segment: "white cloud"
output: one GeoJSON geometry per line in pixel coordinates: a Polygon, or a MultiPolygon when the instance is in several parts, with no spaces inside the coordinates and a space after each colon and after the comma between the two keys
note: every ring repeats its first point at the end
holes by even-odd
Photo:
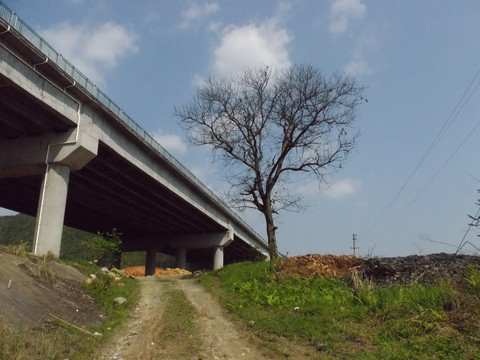
{"type": "Polygon", "coordinates": [[[306,197],[315,195],[320,193],[321,189],[320,184],[318,180],[308,180],[302,185],[294,191],[301,195],[306,197]]]}
{"type": "Polygon", "coordinates": [[[129,53],[136,52],[137,48],[135,44],[137,38],[133,33],[123,26],[112,22],[108,22],[98,26],[93,27],[85,25],[74,25],[64,22],[40,31],[42,35],[54,48],[98,86],[103,87],[106,85],[104,75],[105,71],[112,70],[116,65],[118,60],[129,53]]]}
{"type": "Polygon", "coordinates": [[[331,17],[330,32],[336,35],[340,35],[346,32],[349,26],[352,19],[358,18],[362,18],[366,13],[367,9],[365,4],[363,4],[361,0],[334,0],[331,7],[330,12],[331,17]]]}
{"type": "Polygon", "coordinates": [[[304,183],[295,189],[292,190],[306,198],[306,199],[311,198],[317,195],[323,194],[330,198],[335,199],[339,199],[355,193],[359,190],[360,187],[358,182],[354,180],[350,179],[344,179],[324,187],[322,183],[315,179],[305,179],[304,183]]]}
{"type": "Polygon", "coordinates": [[[353,76],[370,75],[374,73],[374,70],[367,60],[367,58],[372,58],[374,54],[378,52],[378,42],[376,33],[370,29],[371,30],[364,30],[361,34],[356,43],[353,53],[353,57],[351,61],[345,66],[344,71],[348,74],[353,76]]]}
{"type": "Polygon", "coordinates": [[[224,29],[220,42],[214,52],[213,71],[220,76],[230,76],[241,72],[246,67],[270,66],[278,70],[288,68],[291,64],[287,47],[293,38],[285,28],[281,28],[273,18],[259,25],[253,23],[245,26],[229,26],[224,29]]]}
{"type": "Polygon", "coordinates": [[[200,20],[218,11],[219,7],[218,3],[211,2],[209,3],[200,4],[196,3],[191,3],[189,7],[184,11],[182,13],[182,23],[178,26],[182,29],[185,29],[191,26],[195,22],[200,20]]]}
{"type": "Polygon", "coordinates": [[[337,182],[328,186],[324,191],[325,195],[331,198],[335,199],[339,199],[352,194],[356,193],[359,189],[359,184],[355,181],[351,179],[345,179],[337,182]]]}
{"type": "Polygon", "coordinates": [[[152,135],[155,140],[163,147],[169,152],[173,154],[180,154],[182,155],[187,153],[187,147],[180,137],[174,134],[169,134],[160,130],[152,135]]]}
{"type": "Polygon", "coordinates": [[[360,58],[355,58],[349,62],[345,67],[344,69],[345,73],[346,73],[355,77],[363,75],[367,75],[372,73],[373,72],[370,66],[364,59],[360,58]]]}

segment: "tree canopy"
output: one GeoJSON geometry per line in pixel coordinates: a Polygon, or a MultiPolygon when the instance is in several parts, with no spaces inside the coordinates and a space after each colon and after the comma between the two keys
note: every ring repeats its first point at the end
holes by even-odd
{"type": "Polygon", "coordinates": [[[290,185],[299,174],[313,174],[321,183],[332,170],[340,167],[355,146],[358,132],[352,130],[358,105],[363,101],[364,88],[358,85],[354,79],[346,75],[334,74],[328,78],[319,70],[309,65],[298,65],[278,74],[268,67],[245,70],[240,76],[229,79],[219,79],[210,76],[198,87],[192,101],[174,110],[180,124],[187,131],[187,137],[192,144],[210,146],[217,159],[223,162],[226,178],[230,185],[227,199],[241,209],[252,207],[261,212],[265,217],[270,256],[274,258],[278,256],[276,237],[275,214],[281,210],[298,210],[302,204],[302,198],[290,185]]]}

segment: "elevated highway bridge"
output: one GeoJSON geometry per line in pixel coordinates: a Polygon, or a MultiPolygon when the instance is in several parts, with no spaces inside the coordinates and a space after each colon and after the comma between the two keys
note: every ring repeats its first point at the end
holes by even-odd
{"type": "Polygon", "coordinates": [[[267,243],[233,211],[128,116],[87,78],[4,5],[0,1],[0,206],[37,217],[33,252],[42,255],[50,251],[59,255],[63,224],[94,233],[111,231],[115,227],[122,233],[122,251],[147,251],[146,269],[148,275],[154,271],[156,253],[160,251],[175,256],[179,267],[200,268],[217,268],[232,262],[268,256],[267,243]]]}

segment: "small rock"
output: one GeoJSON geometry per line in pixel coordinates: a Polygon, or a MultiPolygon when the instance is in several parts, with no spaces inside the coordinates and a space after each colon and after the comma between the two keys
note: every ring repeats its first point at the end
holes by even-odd
{"type": "Polygon", "coordinates": [[[109,271],[110,270],[106,267],[102,267],[100,270],[104,273],[108,273],[109,271]]]}
{"type": "Polygon", "coordinates": [[[90,278],[87,278],[84,283],[86,284],[90,284],[94,281],[90,278]]]}
{"type": "Polygon", "coordinates": [[[91,281],[92,280],[94,280],[98,277],[94,274],[90,274],[91,281]]]}
{"type": "Polygon", "coordinates": [[[110,268],[110,271],[115,273],[121,276],[125,276],[125,270],[115,268],[114,266],[111,270],[110,268]]]}
{"type": "Polygon", "coordinates": [[[93,336],[104,336],[102,334],[98,332],[94,332],[93,336]]]}
{"type": "Polygon", "coordinates": [[[113,300],[117,303],[117,304],[122,305],[128,301],[124,298],[122,297],[118,297],[113,300]]]}

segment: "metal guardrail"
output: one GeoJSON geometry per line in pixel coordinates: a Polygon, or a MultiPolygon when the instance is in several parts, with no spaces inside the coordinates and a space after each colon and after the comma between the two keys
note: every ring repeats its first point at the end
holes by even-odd
{"type": "Polygon", "coordinates": [[[92,96],[112,112],[125,126],[153,149],[181,173],[191,182],[197,186],[205,194],[211,198],[228,214],[266,245],[262,237],[252,228],[247,224],[212,191],[166,150],[160,144],[129,116],[90,80],[58,52],[26,23],[21,19],[0,0],[0,15],[6,22],[46,56],[77,83],[75,84],[82,87],[92,96]]]}

